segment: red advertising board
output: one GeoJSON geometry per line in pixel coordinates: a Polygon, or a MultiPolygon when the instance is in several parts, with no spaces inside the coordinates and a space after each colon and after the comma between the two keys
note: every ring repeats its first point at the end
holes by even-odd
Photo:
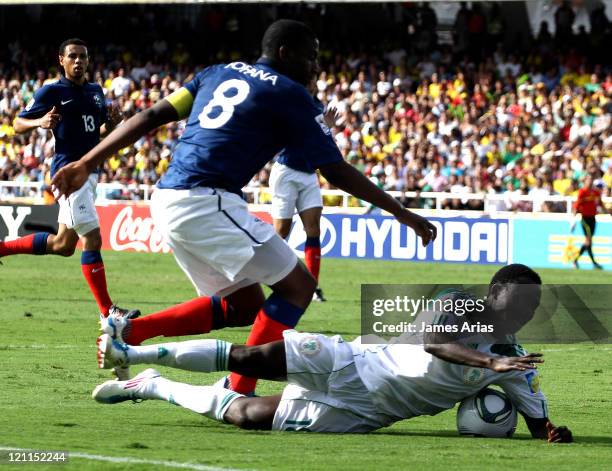
{"type": "MultiPolygon", "coordinates": [[[[119,204],[121,205],[97,206],[103,243],[102,249],[118,251],[130,251],[160,253],[169,253],[170,249],[164,241],[162,235],[155,226],[148,206],[119,204]]],[[[266,222],[272,222],[268,212],[256,212],[255,215],[266,222]]]]}

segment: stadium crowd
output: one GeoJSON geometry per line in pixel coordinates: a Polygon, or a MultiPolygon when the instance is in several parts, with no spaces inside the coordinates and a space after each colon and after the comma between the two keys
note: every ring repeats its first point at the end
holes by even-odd
{"type": "MultiPolygon", "coordinates": [[[[483,200],[467,200],[465,195],[482,193],[505,195],[494,206],[500,210],[532,210],[532,203],[515,199],[516,195],[533,195],[537,211],[563,211],[565,206],[537,201],[548,195],[575,195],[585,174],[591,174],[607,196],[612,186],[611,125],[612,72],[603,55],[594,54],[601,46],[594,18],[589,36],[557,27],[557,38],[553,38],[544,25],[526,54],[517,55],[501,41],[503,22],[495,8],[484,13],[477,3],[471,10],[463,5],[456,17],[452,44],[440,44],[435,32],[437,21],[433,11],[427,4],[413,14],[414,26],[409,47],[401,39],[385,44],[385,51],[358,48],[334,52],[322,41],[321,71],[316,82],[316,96],[326,105],[336,107],[338,114],[332,133],[345,158],[384,189],[417,192],[417,196],[403,199],[409,207],[429,207],[433,202],[418,195],[421,191],[450,192],[458,197],[444,201],[445,208],[483,209],[483,200]]],[[[181,44],[159,39],[151,42],[145,56],[125,47],[109,45],[103,51],[91,50],[90,79],[102,85],[108,104],[115,103],[126,117],[147,108],[181,86],[206,64],[195,63],[192,51],[181,44]]],[[[40,128],[27,135],[15,135],[12,123],[17,113],[25,107],[39,87],[60,77],[55,62],[27,55],[19,42],[9,44],[9,54],[0,65],[0,180],[49,182],[53,143],[52,132],[40,128]]],[[[131,184],[153,185],[166,170],[185,123],[179,122],[165,127],[109,159],[101,170],[99,182],[120,182],[122,189],[99,188],[99,196],[114,199],[140,199],[143,192],[127,186],[131,184]]],[[[256,52],[221,51],[214,61],[253,60],[256,52]]],[[[267,187],[269,165],[253,179],[250,186],[267,187]]],[[[2,189],[19,196],[20,189],[2,189]]],[[[335,204],[334,197],[326,197],[326,204],[335,204]]],[[[602,37],[609,37],[607,22],[602,37]]]]}

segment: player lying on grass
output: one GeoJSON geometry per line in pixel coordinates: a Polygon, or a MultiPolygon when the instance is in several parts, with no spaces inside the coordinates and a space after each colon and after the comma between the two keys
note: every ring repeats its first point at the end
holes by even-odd
{"type": "MultiPolygon", "coordinates": [[[[154,399],[167,401],[219,421],[223,421],[246,429],[280,430],[304,430],[316,432],[363,433],[385,427],[397,421],[422,415],[434,415],[451,408],[461,400],[492,384],[500,386],[522,414],[534,438],[546,438],[552,442],[571,442],[573,436],[567,427],[555,427],[549,422],[546,398],[540,390],[535,364],[542,362],[539,354],[526,354],[520,345],[498,345],[484,342],[475,344],[473,335],[467,344],[458,339],[454,348],[437,351],[444,359],[427,352],[427,346],[396,342],[385,344],[363,344],[361,338],[346,343],[339,335],[332,337],[286,330],[284,340],[251,347],[210,339],[133,347],[119,342],[106,334],[99,338],[98,365],[103,368],[150,363],[198,372],[231,371],[247,376],[289,382],[282,394],[264,397],[248,397],[218,386],[198,386],[175,382],[162,377],[154,369],[147,369],[129,381],[107,381],[92,391],[95,401],[110,404],[136,399],[154,399]],[[520,352],[522,356],[505,356],[495,353],[498,347],[520,352]]],[[[487,313],[492,318],[502,319],[516,310],[507,308],[511,304],[518,305],[525,319],[531,317],[539,302],[539,276],[523,265],[511,265],[503,268],[494,276],[487,299],[487,313]],[[516,284],[529,281],[534,285],[533,299],[513,299],[516,284]]],[[[517,329],[523,325],[517,320],[517,329]]]]}

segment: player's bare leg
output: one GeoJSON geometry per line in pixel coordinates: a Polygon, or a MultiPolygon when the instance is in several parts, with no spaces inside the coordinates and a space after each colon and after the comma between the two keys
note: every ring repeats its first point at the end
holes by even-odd
{"type": "Polygon", "coordinates": [[[74,252],[78,239],[78,235],[73,230],[69,229],[64,225],[60,223],[57,235],[52,234],[48,232],[41,232],[21,237],[11,241],[0,241],[0,258],[8,256],[21,254],[42,255],[53,254],[65,256],[71,256],[74,252]]]}
{"type": "Polygon", "coordinates": [[[224,421],[240,428],[252,430],[271,430],[274,417],[282,396],[278,395],[261,397],[242,397],[233,401],[225,413],[224,417],[224,421]]]}
{"type": "Polygon", "coordinates": [[[52,254],[66,257],[70,257],[74,254],[79,238],[79,237],[75,230],[67,228],[65,224],[59,224],[57,235],[50,234],[47,238],[47,244],[46,249],[48,254],[52,254]]]}
{"type": "Polygon", "coordinates": [[[281,395],[262,397],[247,397],[224,388],[216,386],[199,386],[177,382],[161,377],[160,373],[153,369],[147,369],[128,381],[107,381],[94,389],[92,396],[98,403],[111,404],[137,399],[148,400],[159,400],[183,407],[211,419],[232,424],[241,428],[254,430],[271,430],[274,417],[281,399],[281,395]]]}
{"type": "MultiPolygon", "coordinates": [[[[232,345],[226,342],[210,339],[131,347],[113,340],[106,334],[99,339],[98,359],[101,367],[126,367],[132,364],[152,363],[192,371],[208,372],[229,370],[246,375],[273,380],[284,380],[286,376],[286,362],[284,340],[257,346],[232,345]]],[[[281,396],[249,398],[220,386],[196,386],[164,379],[156,370],[147,369],[129,381],[108,381],[98,386],[91,395],[99,402],[110,404],[135,399],[157,399],[176,404],[213,419],[230,423],[242,428],[269,430],[281,396]]]]}
{"type": "Polygon", "coordinates": [[[256,346],[234,345],[228,342],[216,339],[202,339],[137,346],[129,346],[112,339],[109,335],[105,334],[98,339],[98,366],[105,369],[121,366],[128,366],[140,364],[165,366],[188,371],[210,373],[208,372],[229,371],[250,377],[278,381],[285,381],[287,376],[286,355],[284,340],[279,340],[256,346]]]}
{"type": "Polygon", "coordinates": [[[273,224],[275,231],[281,238],[286,239],[289,235],[291,229],[292,223],[292,219],[273,219],[273,224]]]}
{"type": "MultiPolygon", "coordinates": [[[[305,262],[318,285],[321,259],[320,236],[320,222],[322,211],[322,207],[314,207],[305,210],[299,213],[307,238],[305,246],[305,262]]],[[[313,300],[318,301],[326,301],[321,288],[317,285],[313,300]]]]}

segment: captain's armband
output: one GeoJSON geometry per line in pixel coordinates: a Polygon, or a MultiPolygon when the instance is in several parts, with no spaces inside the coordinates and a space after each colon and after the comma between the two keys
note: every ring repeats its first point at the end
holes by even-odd
{"type": "Polygon", "coordinates": [[[175,109],[180,119],[186,118],[189,115],[194,99],[192,95],[187,88],[182,87],[172,93],[165,98],[175,109]]]}

